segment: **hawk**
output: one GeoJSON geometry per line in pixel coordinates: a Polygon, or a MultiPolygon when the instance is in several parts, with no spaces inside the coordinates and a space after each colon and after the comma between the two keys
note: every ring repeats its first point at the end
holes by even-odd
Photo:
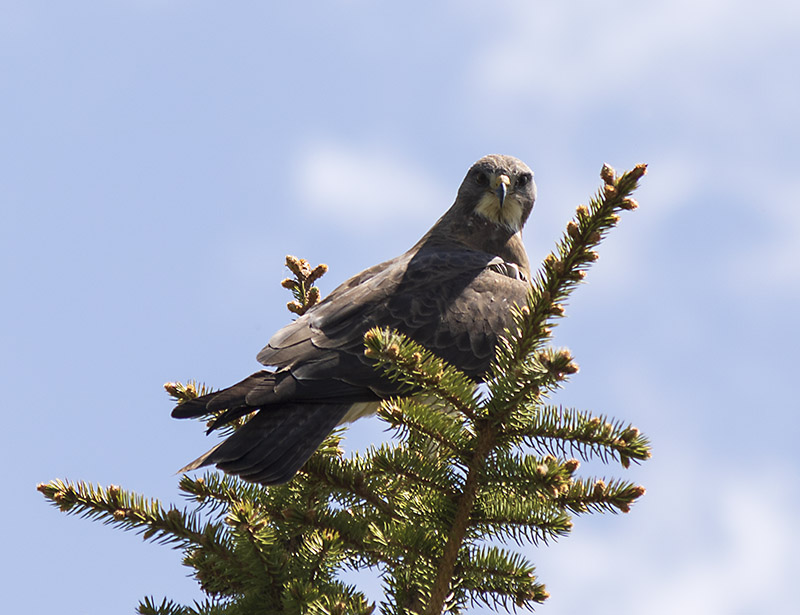
{"type": "Polygon", "coordinates": [[[227,473],[267,486],[288,482],[335,427],[375,412],[383,398],[409,393],[380,373],[364,353],[364,334],[375,325],[401,332],[479,382],[486,374],[494,355],[495,342],[511,322],[511,307],[525,303],[531,279],[528,259],[520,233],[532,209],[536,193],[532,170],[517,158],[492,154],[477,161],[469,170],[458,191],[454,204],[410,250],[395,258],[371,267],[346,281],[306,313],[275,333],[257,357],[260,363],[271,368],[257,372],[228,388],[181,403],[171,412],[174,418],[191,418],[221,412],[210,430],[254,411],[258,413],[223,442],[182,469],[186,471],[213,464],[227,473]]]}

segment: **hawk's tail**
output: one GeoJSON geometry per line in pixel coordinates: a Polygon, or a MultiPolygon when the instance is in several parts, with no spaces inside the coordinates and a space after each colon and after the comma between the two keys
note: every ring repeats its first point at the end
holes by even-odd
{"type": "Polygon", "coordinates": [[[303,465],[327,436],[346,415],[353,403],[320,400],[301,403],[296,401],[279,401],[271,393],[280,377],[273,372],[262,370],[228,388],[180,403],[171,411],[174,418],[193,418],[217,414],[209,431],[238,418],[257,411],[257,414],[221,443],[180,470],[184,472],[211,465],[249,481],[269,485],[288,482],[303,465]]]}
{"type": "Polygon", "coordinates": [[[227,388],[191,399],[180,403],[174,408],[171,414],[173,418],[195,418],[211,414],[217,413],[217,418],[209,431],[219,426],[256,410],[258,406],[249,404],[247,400],[248,396],[273,389],[275,385],[275,373],[262,370],[251,375],[240,382],[227,388]]]}
{"type": "Polygon", "coordinates": [[[292,478],[347,413],[351,404],[303,404],[288,403],[262,408],[258,414],[221,443],[179,471],[184,472],[213,464],[227,473],[236,475],[248,481],[268,485],[285,483],[292,478]]]}

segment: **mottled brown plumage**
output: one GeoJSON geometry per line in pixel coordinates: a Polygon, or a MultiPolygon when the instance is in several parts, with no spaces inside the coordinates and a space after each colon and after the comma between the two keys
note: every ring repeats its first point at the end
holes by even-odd
{"type": "Polygon", "coordinates": [[[258,414],[229,438],[182,470],[213,464],[227,472],[267,485],[288,481],[336,425],[374,411],[382,398],[400,393],[397,384],[382,376],[364,355],[363,335],[374,326],[395,328],[479,381],[485,374],[493,357],[495,344],[510,320],[511,307],[525,302],[530,280],[529,262],[519,233],[536,199],[531,170],[522,162],[509,156],[490,155],[476,162],[467,173],[453,205],[418,243],[401,256],[372,267],[347,280],[305,314],[276,333],[258,356],[259,362],[275,369],[259,371],[232,387],[178,405],[171,414],[178,419],[199,416],[215,411],[225,411],[211,429],[257,409],[258,414]]]}

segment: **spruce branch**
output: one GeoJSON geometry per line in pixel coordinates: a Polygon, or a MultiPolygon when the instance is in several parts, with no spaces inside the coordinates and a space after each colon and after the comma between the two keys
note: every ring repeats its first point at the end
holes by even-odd
{"type": "Polygon", "coordinates": [[[173,508],[165,510],[158,500],[150,499],[125,491],[114,485],[105,488],[84,482],[70,483],[57,479],[47,484],[41,483],[36,487],[49,501],[63,512],[87,518],[95,518],[125,530],[136,530],[143,534],[144,539],[172,545],[177,548],[195,545],[214,550],[219,554],[230,555],[229,545],[214,539],[221,534],[217,525],[204,525],[196,514],[173,508]]]}
{"type": "Polygon", "coordinates": [[[192,608],[180,605],[166,598],[163,599],[161,603],[157,605],[152,597],[145,597],[143,601],[138,605],[137,612],[141,615],[198,615],[202,612],[192,608]]]}
{"type": "Polygon", "coordinates": [[[393,428],[399,437],[404,438],[422,437],[436,443],[449,451],[458,459],[462,461],[468,458],[471,442],[471,428],[461,415],[449,411],[445,408],[439,408],[433,403],[425,404],[413,398],[400,398],[383,401],[377,414],[393,428]]]}
{"type": "Polygon", "coordinates": [[[257,485],[243,481],[234,476],[212,472],[206,472],[202,477],[193,478],[186,474],[180,478],[179,488],[188,500],[196,503],[199,510],[215,513],[221,510],[223,514],[231,504],[243,501],[252,501],[264,504],[264,490],[257,485]]]}
{"type": "MultiPolygon", "coordinates": [[[[411,444],[413,435],[420,434],[456,453],[465,477],[454,482],[458,493],[454,499],[445,541],[435,560],[435,579],[419,579],[417,590],[410,592],[420,601],[419,612],[435,615],[452,606],[454,574],[462,547],[469,549],[472,537],[489,534],[534,541],[567,533],[572,525],[564,510],[625,508],[644,491],[640,488],[630,487],[593,492],[594,500],[586,495],[583,482],[575,482],[571,476],[578,464],[573,460],[542,463],[532,457],[517,458],[507,452],[527,440],[544,447],[555,442],[558,450],[571,445],[585,455],[586,451],[618,458],[626,467],[631,459],[645,459],[649,454],[647,443],[633,427],[601,424],[578,413],[542,411],[542,398],[579,370],[569,351],[544,347],[570,293],[584,278],[588,267],[598,259],[594,249],[619,219],[618,212],[633,209],[637,204],[629,197],[647,168],[643,164],[619,177],[607,164],[600,173],[605,185],[588,207],[580,206],[553,253],[549,254],[533,281],[527,304],[513,310],[513,323],[498,345],[488,381],[489,396],[480,401],[475,387],[465,376],[395,332],[373,329],[365,337],[366,352],[390,378],[408,385],[409,391],[435,395],[464,418],[462,429],[434,436],[423,414],[412,418],[414,403],[403,406],[391,401],[380,412],[411,444]],[[499,486],[510,476],[513,484],[539,484],[538,496],[517,501],[499,498],[486,486],[499,486]],[[554,484],[545,487],[538,482],[552,471],[554,484]]],[[[412,483],[442,486],[418,470],[404,474],[412,483]]]]}
{"type": "Polygon", "coordinates": [[[551,405],[521,407],[517,422],[510,426],[508,434],[515,441],[521,440],[536,450],[560,454],[571,452],[580,454],[584,459],[595,456],[606,462],[610,459],[618,460],[625,468],[629,467],[631,461],[638,462],[649,459],[651,454],[648,439],[630,424],[610,419],[602,415],[595,416],[588,412],[551,405]]]}
{"type": "MultiPolygon", "coordinates": [[[[210,600],[190,607],[145,597],[138,612],[163,615],[248,615],[255,613],[368,614],[376,609],[359,591],[335,578],[338,570],[378,567],[387,593],[379,609],[385,614],[460,612],[470,603],[509,608],[531,608],[549,596],[526,558],[506,545],[546,543],[570,532],[573,514],[628,511],[645,489],[628,482],[575,476],[580,464],[569,455],[619,461],[624,466],[650,458],[649,440],[632,425],[599,415],[546,403],[546,398],[579,370],[569,350],[547,346],[568,298],[597,258],[596,247],[624,212],[638,206],[630,195],[646,169],[642,164],[621,176],[606,165],[601,172],[603,187],[588,206],[580,206],[564,234],[533,279],[527,303],[512,310],[512,324],[497,344],[494,363],[481,391],[472,379],[409,339],[393,331],[372,328],[365,336],[365,352],[389,378],[404,385],[407,396],[383,401],[378,415],[395,431],[396,441],[346,457],[340,447],[341,431],[333,432],[289,484],[266,488],[211,471],[200,478],[181,477],[180,490],[194,510],[165,509],[160,503],[119,489],[55,481],[38,487],[49,501],[64,511],[141,532],[145,538],[184,549],[184,559],[210,600]],[[505,546],[486,545],[486,540],[499,541],[505,546]]],[[[321,299],[314,283],[328,268],[289,256],[285,261],[293,276],[281,283],[294,294],[287,308],[300,316],[321,299]]],[[[202,384],[166,383],[165,388],[179,403],[209,392],[202,384]]],[[[232,417],[231,431],[249,418],[212,413],[201,418],[212,427],[232,417]]]]}
{"type": "Polygon", "coordinates": [[[635,500],[644,495],[645,491],[644,487],[620,480],[613,480],[607,483],[601,479],[580,479],[571,484],[569,490],[562,494],[558,499],[559,504],[577,513],[598,512],[620,512],[627,513],[635,500]]]}
{"type": "Polygon", "coordinates": [[[328,268],[324,263],[312,268],[308,261],[287,254],[286,259],[286,266],[292,273],[294,277],[283,279],[281,285],[291,291],[295,299],[287,304],[287,309],[295,314],[302,315],[320,301],[320,292],[318,287],[314,286],[315,282],[327,272],[328,268]]]}
{"type": "Polygon", "coordinates": [[[535,497],[539,494],[552,495],[562,491],[572,482],[574,472],[578,464],[576,460],[571,460],[561,463],[551,455],[542,458],[538,456],[502,450],[497,450],[490,459],[483,477],[481,489],[488,496],[501,490],[529,497],[535,497]]]}
{"type": "Polygon", "coordinates": [[[253,566],[254,571],[260,575],[262,571],[267,573],[269,577],[278,577],[280,573],[280,568],[284,563],[273,548],[278,538],[274,530],[270,525],[270,517],[252,502],[239,501],[231,504],[228,510],[225,521],[230,526],[235,529],[234,535],[240,549],[245,548],[250,549],[254,558],[262,566],[253,566]]]}
{"type": "Polygon", "coordinates": [[[590,265],[598,259],[594,249],[619,220],[618,212],[633,209],[632,201],[629,197],[646,171],[646,165],[639,164],[632,170],[618,177],[611,167],[604,165],[601,175],[605,185],[591,201],[589,207],[579,206],[573,219],[568,223],[566,231],[554,250],[545,258],[543,266],[534,277],[527,304],[514,311],[514,324],[507,333],[506,340],[498,345],[489,385],[492,396],[498,405],[513,404],[537,398],[541,383],[539,379],[527,377],[524,367],[550,336],[555,319],[563,316],[563,307],[569,295],[584,278],[590,265]]]}
{"type": "Polygon", "coordinates": [[[466,480],[457,501],[457,507],[447,539],[437,567],[437,572],[426,611],[427,615],[437,615],[442,612],[447,597],[450,592],[456,561],[467,531],[473,508],[477,497],[480,477],[487,458],[493,447],[496,434],[496,429],[494,425],[486,423],[479,432],[473,455],[469,462],[466,480]]]}
{"type": "MultiPolygon", "coordinates": [[[[458,473],[444,460],[438,457],[434,451],[421,451],[414,447],[406,445],[394,446],[385,445],[371,452],[373,476],[384,482],[384,489],[389,493],[397,493],[400,489],[411,493],[412,485],[417,495],[424,493],[424,497],[430,502],[431,498],[441,497],[447,499],[455,496],[460,479],[458,473]]],[[[404,506],[399,506],[396,511],[399,515],[403,514],[404,506]]]]}
{"type": "Polygon", "coordinates": [[[565,536],[572,530],[573,525],[569,515],[563,510],[540,498],[522,498],[517,500],[505,497],[477,499],[470,525],[470,532],[475,538],[491,536],[512,539],[518,544],[528,542],[533,544],[546,543],[551,540],[565,536]]]}
{"type": "Polygon", "coordinates": [[[396,518],[397,514],[392,505],[381,495],[383,491],[367,473],[367,469],[359,463],[358,457],[346,463],[332,460],[324,460],[316,456],[312,456],[298,474],[327,485],[336,491],[337,496],[344,498],[348,503],[367,503],[380,514],[390,518],[396,518]]]}
{"type": "Polygon", "coordinates": [[[484,604],[493,608],[500,606],[506,609],[528,605],[532,602],[541,603],[549,597],[544,585],[537,582],[534,568],[519,554],[494,546],[489,547],[484,546],[470,549],[459,563],[457,571],[459,576],[463,576],[463,587],[468,593],[472,604],[484,604]]]}
{"type": "Polygon", "coordinates": [[[424,390],[431,395],[440,399],[456,411],[470,418],[474,417],[477,406],[477,385],[464,374],[403,334],[388,329],[372,328],[365,335],[365,355],[374,360],[389,378],[407,384],[410,390],[424,390]]]}
{"type": "Polygon", "coordinates": [[[142,615],[233,615],[230,608],[232,604],[228,601],[220,600],[213,601],[207,600],[200,602],[196,601],[193,607],[180,605],[171,600],[164,598],[159,605],[152,596],[146,596],[139,604],[136,612],[142,615]]]}
{"type": "Polygon", "coordinates": [[[180,403],[194,399],[212,392],[212,389],[201,383],[199,385],[195,380],[191,380],[186,383],[176,382],[168,382],[163,385],[165,390],[175,402],[180,403]]]}

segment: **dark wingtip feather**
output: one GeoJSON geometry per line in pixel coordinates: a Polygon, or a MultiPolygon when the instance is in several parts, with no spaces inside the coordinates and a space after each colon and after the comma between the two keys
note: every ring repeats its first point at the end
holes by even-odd
{"type": "Polygon", "coordinates": [[[281,484],[289,481],[311,456],[325,438],[347,413],[351,404],[308,405],[293,404],[274,408],[266,408],[224,441],[182,469],[183,472],[214,464],[220,469],[230,474],[238,475],[245,480],[267,486],[281,484]]]}
{"type": "Polygon", "coordinates": [[[205,453],[176,472],[176,474],[181,474],[206,466],[210,465],[214,462],[210,459],[213,454],[224,442],[222,442],[205,453]]]}
{"type": "Polygon", "coordinates": [[[250,375],[240,382],[227,388],[180,403],[173,410],[171,416],[178,419],[193,418],[221,411],[234,411],[227,420],[233,420],[257,408],[254,407],[248,409],[247,396],[255,389],[259,387],[266,388],[272,388],[267,386],[274,382],[274,373],[263,370],[250,375]]]}
{"type": "Polygon", "coordinates": [[[204,396],[195,399],[186,401],[179,404],[171,411],[171,416],[178,419],[193,418],[207,414],[208,414],[207,403],[209,396],[204,396]]]}

